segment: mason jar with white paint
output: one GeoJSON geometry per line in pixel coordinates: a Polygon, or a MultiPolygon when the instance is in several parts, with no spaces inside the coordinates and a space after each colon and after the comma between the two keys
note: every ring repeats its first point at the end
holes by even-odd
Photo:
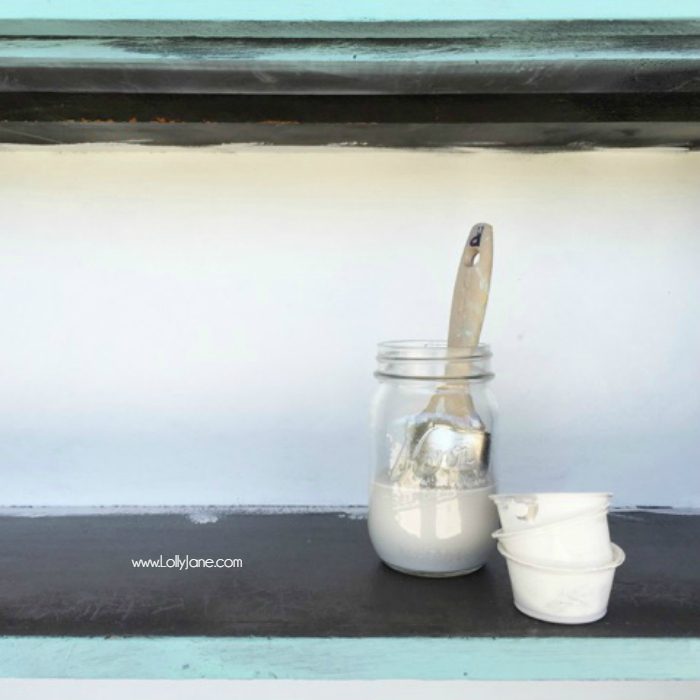
{"type": "Polygon", "coordinates": [[[371,477],[368,521],[370,538],[379,557],[389,566],[404,573],[433,577],[457,576],[473,572],[482,567],[495,545],[490,534],[499,527],[496,509],[489,497],[494,491],[494,434],[496,405],[488,384],[493,378],[490,347],[453,348],[441,341],[393,341],[379,344],[377,378],[379,383],[373,403],[372,416],[376,462],[371,477]]]}

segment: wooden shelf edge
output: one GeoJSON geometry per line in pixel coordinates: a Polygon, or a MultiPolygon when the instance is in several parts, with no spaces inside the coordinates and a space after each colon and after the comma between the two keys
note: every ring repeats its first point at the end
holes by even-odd
{"type": "Polygon", "coordinates": [[[351,148],[470,149],[486,148],[536,152],[578,151],[602,148],[636,148],[665,147],[693,150],[700,148],[700,122],[660,122],[656,123],[614,122],[477,123],[459,124],[354,124],[218,123],[103,122],[93,121],[27,122],[0,121],[0,143],[38,146],[118,143],[142,146],[180,146],[191,147],[241,145],[307,147],[325,146],[351,148]]]}
{"type": "Polygon", "coordinates": [[[698,147],[700,116],[700,18],[655,21],[278,22],[188,23],[111,22],[63,23],[0,22],[0,141],[6,143],[63,143],[136,140],[161,145],[203,145],[250,142],[281,145],[320,145],[337,144],[419,148],[483,145],[489,147],[574,149],[584,147],[641,146],[698,147]]]}

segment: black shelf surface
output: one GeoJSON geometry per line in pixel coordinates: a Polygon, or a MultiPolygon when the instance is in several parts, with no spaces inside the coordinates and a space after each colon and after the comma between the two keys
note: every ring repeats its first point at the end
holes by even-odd
{"type": "Polygon", "coordinates": [[[332,513],[253,514],[231,513],[220,516],[216,522],[198,523],[183,515],[116,515],[0,518],[0,635],[82,636],[128,635],[231,637],[511,637],[700,638],[700,516],[633,511],[611,515],[612,538],[627,552],[627,560],[617,573],[607,617],[593,625],[559,626],[530,619],[514,609],[504,563],[495,552],[483,570],[465,577],[445,580],[418,579],[397,573],[380,564],[371,547],[365,520],[332,513]],[[167,569],[133,569],[131,559],[161,556],[241,557],[243,568],[178,571],[167,569]]]}

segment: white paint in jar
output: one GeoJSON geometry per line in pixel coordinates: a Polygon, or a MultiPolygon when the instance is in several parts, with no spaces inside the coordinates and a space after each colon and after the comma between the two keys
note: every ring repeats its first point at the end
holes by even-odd
{"type": "Polygon", "coordinates": [[[376,478],[371,487],[368,521],[370,538],[379,557],[389,566],[405,573],[434,577],[455,576],[472,572],[482,567],[495,545],[491,534],[498,526],[497,510],[489,497],[495,490],[494,486],[472,489],[442,488],[405,488],[385,478],[376,478]]]}

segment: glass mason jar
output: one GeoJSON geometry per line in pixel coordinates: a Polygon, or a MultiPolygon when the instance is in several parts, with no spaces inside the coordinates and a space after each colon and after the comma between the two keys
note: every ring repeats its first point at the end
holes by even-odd
{"type": "Polygon", "coordinates": [[[370,489],[368,524],[371,541],[379,557],[389,566],[403,572],[421,576],[444,577],[466,574],[481,568],[495,545],[490,533],[498,528],[497,510],[489,497],[495,490],[493,464],[496,405],[488,385],[493,377],[490,367],[491,352],[486,344],[467,349],[448,348],[446,342],[426,341],[395,341],[379,343],[377,378],[379,382],[372,408],[375,460],[370,489]]]}

